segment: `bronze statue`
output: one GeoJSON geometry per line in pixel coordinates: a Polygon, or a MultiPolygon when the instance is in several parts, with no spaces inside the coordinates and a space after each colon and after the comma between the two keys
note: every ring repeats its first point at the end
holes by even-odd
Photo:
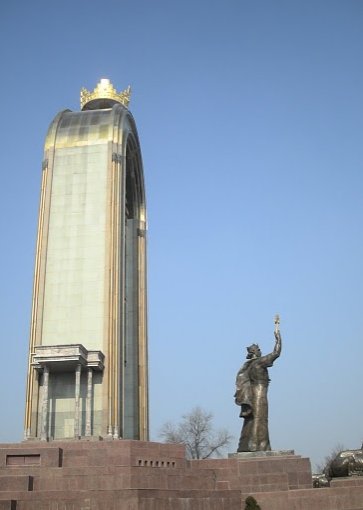
{"type": "Polygon", "coordinates": [[[237,374],[236,383],[235,403],[241,407],[240,417],[244,418],[244,422],[237,451],[240,452],[263,451],[271,450],[268,429],[268,408],[267,393],[269,382],[268,372],[267,368],[272,366],[274,361],[280,356],[281,350],[281,337],[279,329],[279,316],[275,316],[275,346],[273,352],[264,356],[261,355],[261,350],[257,344],[253,344],[247,348],[247,361],[243,365],[237,374]]]}
{"type": "Polygon", "coordinates": [[[340,477],[363,476],[363,443],[360,449],[340,451],[334,458],[328,462],[323,471],[323,473],[313,475],[313,487],[316,488],[326,487],[330,486],[330,483],[333,478],[340,477]]]}
{"type": "Polygon", "coordinates": [[[313,488],[322,488],[329,487],[330,485],[330,480],[324,473],[320,473],[318,474],[313,474],[312,476],[313,488]]]}
{"type": "Polygon", "coordinates": [[[325,470],[328,478],[342,477],[353,476],[363,476],[363,449],[357,449],[355,450],[347,450],[339,452],[335,458],[329,463],[325,470]]]}

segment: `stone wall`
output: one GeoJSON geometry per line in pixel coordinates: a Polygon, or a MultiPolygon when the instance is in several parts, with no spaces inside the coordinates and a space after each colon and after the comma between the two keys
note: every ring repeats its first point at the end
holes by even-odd
{"type": "Polygon", "coordinates": [[[363,480],[359,478],[341,479],[333,482],[330,488],[312,489],[310,460],[293,454],[262,458],[243,459],[239,458],[198,460],[187,461],[183,446],[127,440],[102,441],[75,441],[49,442],[33,441],[17,444],[0,445],[0,510],[144,510],[244,510],[246,496],[253,495],[263,510],[363,510],[363,480]]]}

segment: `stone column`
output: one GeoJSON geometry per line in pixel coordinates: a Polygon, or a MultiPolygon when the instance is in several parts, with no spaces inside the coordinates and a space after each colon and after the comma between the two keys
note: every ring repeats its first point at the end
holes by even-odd
{"type": "Polygon", "coordinates": [[[81,371],[81,366],[79,363],[76,367],[75,376],[75,409],[74,430],[74,434],[75,438],[77,438],[81,435],[80,432],[80,393],[81,371]]]}
{"type": "Polygon", "coordinates": [[[48,412],[49,390],[49,368],[46,366],[44,366],[43,373],[43,392],[42,407],[42,411],[41,440],[47,441],[48,437],[48,430],[47,432],[48,425],[48,412]]]}
{"type": "Polygon", "coordinates": [[[91,425],[92,415],[91,417],[92,407],[93,385],[93,372],[92,368],[88,367],[87,380],[87,386],[86,409],[86,413],[85,436],[90,437],[92,434],[92,429],[91,425]]]}

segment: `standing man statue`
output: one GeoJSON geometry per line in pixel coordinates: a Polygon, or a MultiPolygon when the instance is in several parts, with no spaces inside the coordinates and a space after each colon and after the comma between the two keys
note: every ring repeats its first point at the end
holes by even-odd
{"type": "Polygon", "coordinates": [[[267,394],[269,382],[268,367],[271,367],[276,359],[280,356],[281,350],[281,337],[279,329],[280,320],[277,314],[274,320],[275,324],[275,346],[273,352],[264,356],[261,355],[261,350],[257,344],[253,344],[247,348],[247,361],[243,365],[237,374],[236,383],[235,403],[241,407],[240,417],[244,418],[244,420],[237,452],[267,451],[271,450],[268,428],[268,405],[267,394]]]}

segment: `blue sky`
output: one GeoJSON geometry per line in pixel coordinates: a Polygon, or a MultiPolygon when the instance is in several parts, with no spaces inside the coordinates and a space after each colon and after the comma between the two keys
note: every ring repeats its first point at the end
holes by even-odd
{"type": "Polygon", "coordinates": [[[0,7],[1,98],[0,215],[2,249],[0,253],[1,283],[0,304],[2,359],[0,403],[2,410],[0,442],[22,439],[26,365],[39,189],[44,136],[51,119],[63,108],[78,110],[80,87],[93,88],[101,77],[108,77],[119,90],[131,84],[133,92],[130,108],[136,119],[142,148],[147,189],[149,230],[148,243],[149,331],[151,435],[156,440],[161,425],[168,420],[176,421],[197,404],[214,413],[216,427],[226,427],[236,438],[229,450],[235,449],[242,424],[233,400],[235,374],[245,358],[245,346],[258,341],[265,354],[273,348],[273,316],[279,311],[284,344],[282,355],[270,372],[270,432],[272,448],[293,449],[317,462],[339,442],[350,448],[359,447],[363,439],[363,406],[361,402],[361,363],[363,352],[363,261],[362,222],[363,119],[362,96],[363,2],[356,0],[187,0],[183,2],[161,0],[75,1],[3,1],[0,7]]]}

